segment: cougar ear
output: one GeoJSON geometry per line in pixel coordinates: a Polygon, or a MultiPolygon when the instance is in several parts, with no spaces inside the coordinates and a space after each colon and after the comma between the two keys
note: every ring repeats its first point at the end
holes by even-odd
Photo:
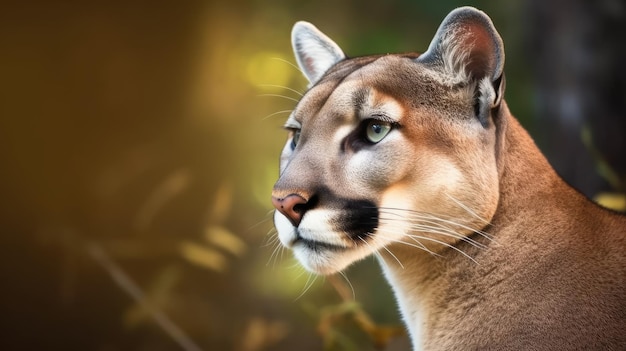
{"type": "Polygon", "coordinates": [[[301,21],[294,25],[291,36],[292,41],[292,45],[297,62],[301,70],[309,81],[311,86],[317,82],[329,68],[346,57],[337,44],[311,24],[307,22],[301,21]]]}
{"type": "Polygon", "coordinates": [[[483,12],[472,7],[461,7],[450,12],[443,21],[429,46],[428,50],[417,58],[417,62],[422,62],[444,72],[444,76],[452,84],[476,84],[477,93],[476,112],[482,123],[491,108],[497,107],[500,103],[504,88],[503,70],[505,53],[502,40],[489,17],[483,12]]]}

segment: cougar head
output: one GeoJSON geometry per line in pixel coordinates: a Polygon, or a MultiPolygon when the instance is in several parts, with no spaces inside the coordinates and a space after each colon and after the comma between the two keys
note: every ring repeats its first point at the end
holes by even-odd
{"type": "Polygon", "coordinates": [[[502,41],[489,18],[478,10],[466,7],[455,10],[445,18],[426,52],[422,54],[393,54],[348,58],[334,42],[309,23],[299,22],[292,29],[292,44],[299,67],[310,82],[308,90],[284,124],[290,135],[280,157],[280,176],[273,189],[272,200],[276,209],[274,219],[281,243],[291,249],[304,267],[319,274],[329,274],[342,270],[351,263],[382,250],[412,249],[418,254],[425,250],[436,254],[452,248],[460,241],[467,240],[485,226],[496,210],[499,194],[496,149],[497,139],[495,113],[502,100],[504,54],[502,41]]]}

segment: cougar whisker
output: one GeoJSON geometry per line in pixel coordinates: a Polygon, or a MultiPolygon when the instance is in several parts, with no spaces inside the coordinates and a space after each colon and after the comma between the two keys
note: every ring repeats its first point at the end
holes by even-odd
{"type": "Polygon", "coordinates": [[[400,240],[390,237],[388,237],[379,233],[378,237],[392,243],[395,243],[404,245],[416,248],[427,252],[430,254],[437,256],[442,256],[430,250],[420,242],[412,238],[417,244],[418,245],[415,244],[400,240]]]}
{"type": "MultiPolygon", "coordinates": [[[[391,252],[386,246],[384,242],[382,246],[381,244],[382,249],[383,249],[392,257],[393,257],[398,264],[402,269],[405,269],[405,267],[401,262],[396,255],[391,252]]],[[[370,237],[373,239],[374,241],[378,240],[383,237],[379,235],[375,235],[370,237]]],[[[378,252],[380,256],[378,257],[381,258],[382,258],[382,254],[379,252],[378,252]]],[[[387,239],[389,241],[393,241],[388,238],[384,238],[387,239]]],[[[368,246],[370,245],[368,243],[364,241],[368,246]]]]}
{"type": "Polygon", "coordinates": [[[274,94],[264,93],[265,94],[260,94],[256,96],[263,97],[278,97],[290,100],[296,102],[296,103],[300,101],[299,100],[292,97],[287,96],[278,94],[274,94]]]}
{"type": "Polygon", "coordinates": [[[290,113],[294,110],[290,109],[288,110],[283,110],[272,113],[262,118],[261,120],[264,121],[268,119],[273,116],[285,113],[290,113]]]}
{"type": "Polygon", "coordinates": [[[402,218],[407,218],[424,219],[437,221],[459,227],[466,230],[484,237],[490,241],[494,241],[493,237],[489,234],[479,229],[473,228],[459,222],[458,223],[458,219],[445,219],[440,216],[433,214],[417,212],[417,211],[398,208],[382,208],[382,210],[387,210],[387,212],[381,211],[381,212],[395,215],[402,218]],[[392,211],[401,211],[406,212],[409,216],[404,216],[400,214],[392,211]]]}
{"type": "Polygon", "coordinates": [[[467,243],[475,247],[483,249],[487,248],[487,246],[481,243],[480,243],[466,235],[461,234],[447,229],[428,226],[417,223],[411,223],[411,228],[418,231],[428,233],[437,234],[454,238],[467,243]]]}
{"type": "Polygon", "coordinates": [[[465,210],[470,214],[484,223],[488,225],[491,225],[491,223],[483,218],[477,214],[467,206],[465,205],[459,200],[455,198],[451,195],[447,193],[443,193],[458,205],[465,210]]]}
{"type": "Polygon", "coordinates": [[[297,70],[299,72],[304,75],[304,72],[297,66],[293,63],[287,60],[277,57],[272,57],[273,60],[277,60],[286,63],[297,70]]]}
{"type": "MultiPolygon", "coordinates": [[[[473,246],[484,249],[488,247],[483,244],[478,242],[470,237],[457,232],[450,228],[445,226],[433,226],[418,222],[419,221],[407,221],[403,219],[402,221],[406,222],[410,225],[411,229],[422,232],[427,233],[437,234],[454,238],[468,243],[473,246]]],[[[397,219],[382,218],[382,220],[389,221],[393,221],[397,219]]]]}
{"type": "Polygon", "coordinates": [[[352,299],[353,301],[356,300],[356,295],[355,290],[352,284],[345,273],[343,271],[339,271],[339,274],[342,276],[349,286],[351,290],[352,294],[352,299]]]}
{"type": "Polygon", "coordinates": [[[470,256],[462,250],[453,245],[450,244],[436,239],[424,236],[412,234],[407,234],[408,237],[424,240],[431,241],[440,244],[456,251],[460,253],[469,259],[473,262],[477,264],[479,264],[474,258],[470,256]]]}
{"type": "Polygon", "coordinates": [[[292,88],[286,86],[271,84],[259,84],[259,86],[264,87],[268,87],[279,88],[283,89],[296,93],[297,95],[302,97],[304,94],[301,92],[292,88]]]}
{"type": "MultiPolygon", "coordinates": [[[[463,251],[455,246],[440,240],[426,236],[414,234],[406,233],[405,232],[405,236],[410,238],[414,238],[437,243],[456,251],[460,253],[475,263],[478,264],[478,262],[473,258],[463,251]]],[[[408,244],[408,243],[402,241],[403,243],[408,244]]],[[[394,240],[398,240],[396,239],[391,239],[394,240]]]]}
{"type": "Polygon", "coordinates": [[[296,297],[294,301],[296,301],[298,300],[306,294],[314,284],[317,279],[318,276],[312,273],[309,273],[308,276],[307,281],[305,284],[303,291],[296,297]],[[314,277],[313,278],[313,279],[310,278],[314,277]]]}
{"type": "Polygon", "coordinates": [[[280,240],[275,240],[273,243],[274,248],[265,266],[269,266],[273,259],[273,262],[272,267],[274,268],[278,258],[280,252],[283,251],[284,246],[280,243],[280,240]]]}

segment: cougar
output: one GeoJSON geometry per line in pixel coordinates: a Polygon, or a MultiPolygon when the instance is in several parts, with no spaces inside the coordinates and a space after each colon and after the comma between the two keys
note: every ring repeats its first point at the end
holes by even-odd
{"type": "Polygon", "coordinates": [[[285,123],[290,134],[280,157],[280,176],[273,188],[274,221],[280,241],[308,271],[323,275],[333,274],[366,257],[375,255],[393,291],[415,350],[626,350],[626,217],[600,207],[566,184],[554,171],[526,131],[511,114],[503,97],[505,88],[503,43],[490,18],[478,9],[463,6],[446,16],[425,53],[389,54],[350,58],[329,38],[308,22],[297,22],[292,30],[292,43],[298,65],[311,84],[285,123]]]}

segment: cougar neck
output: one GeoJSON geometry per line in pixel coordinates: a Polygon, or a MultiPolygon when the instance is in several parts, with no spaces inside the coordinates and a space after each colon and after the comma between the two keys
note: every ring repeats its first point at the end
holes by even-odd
{"type": "Polygon", "coordinates": [[[499,198],[498,207],[491,221],[498,228],[504,227],[515,218],[519,220],[520,214],[539,210],[539,213],[549,206],[557,205],[564,196],[572,197],[579,201],[586,202],[583,195],[579,193],[564,182],[556,173],[534,142],[530,135],[510,113],[505,102],[503,100],[496,122],[498,137],[496,157],[498,163],[499,181],[499,198]]]}

